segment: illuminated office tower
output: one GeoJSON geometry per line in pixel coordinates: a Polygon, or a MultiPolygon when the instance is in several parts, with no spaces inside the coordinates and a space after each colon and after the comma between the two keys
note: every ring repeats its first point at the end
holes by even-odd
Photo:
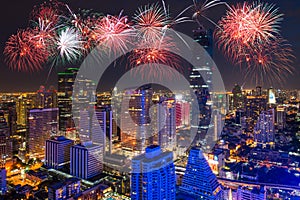
{"type": "Polygon", "coordinates": [[[10,140],[9,139],[9,128],[5,118],[4,117],[3,112],[0,112],[0,166],[1,164],[0,168],[6,167],[5,166],[6,160],[8,157],[8,149],[10,140]]]}
{"type": "Polygon", "coordinates": [[[50,139],[46,140],[45,155],[45,165],[52,168],[57,169],[61,168],[66,165],[70,163],[70,149],[74,142],[71,140],[67,139],[63,136],[55,136],[57,137],[53,137],[50,139]]]}
{"type": "Polygon", "coordinates": [[[223,200],[222,195],[222,190],[220,184],[219,184],[215,175],[212,171],[200,148],[201,147],[192,147],[190,151],[187,164],[185,173],[183,177],[182,184],[179,190],[190,195],[195,196],[196,199],[217,200],[223,200]]]}
{"type": "Polygon", "coordinates": [[[161,148],[163,150],[169,150],[171,151],[175,149],[176,145],[176,114],[175,99],[173,98],[169,98],[161,97],[161,99],[157,106],[156,115],[157,117],[151,120],[155,120],[157,132],[158,144],[161,148]]]}
{"type": "Polygon", "coordinates": [[[29,110],[35,108],[35,101],[36,103],[35,96],[37,95],[29,94],[23,94],[19,96],[16,102],[17,121],[17,124],[22,126],[26,126],[28,122],[29,110]]]}
{"type": "Polygon", "coordinates": [[[113,145],[114,141],[118,141],[119,139],[117,133],[117,125],[114,118],[113,113],[113,112],[110,106],[106,106],[104,107],[98,107],[96,110],[96,114],[99,124],[102,129],[104,133],[104,138],[103,143],[105,146],[105,151],[111,154],[113,149],[113,145]]]}
{"type": "Polygon", "coordinates": [[[232,92],[233,96],[232,97],[232,105],[233,109],[231,110],[235,110],[242,109],[244,108],[244,97],[243,95],[241,86],[240,86],[236,84],[233,89],[232,92]]]}
{"type": "Polygon", "coordinates": [[[81,142],[93,141],[93,143],[99,144],[103,144],[103,140],[99,141],[99,136],[101,140],[104,136],[101,136],[101,131],[96,129],[100,126],[94,126],[98,124],[97,119],[94,115],[93,117],[94,110],[96,103],[96,85],[93,81],[83,77],[84,76],[78,76],[74,85],[74,89],[75,93],[73,94],[72,101],[73,106],[72,110],[73,116],[73,120],[78,127],[75,128],[79,129],[80,138],[81,142]]]}
{"type": "Polygon", "coordinates": [[[7,151],[7,160],[11,160],[13,156],[14,152],[18,151],[17,150],[18,144],[15,142],[14,141],[13,136],[15,136],[17,131],[17,120],[16,103],[14,102],[3,102],[0,106],[0,110],[2,110],[3,116],[5,119],[9,129],[7,137],[7,147],[6,145],[7,151]]]}
{"type": "Polygon", "coordinates": [[[33,109],[29,111],[29,118],[28,116],[29,124],[29,153],[31,157],[35,157],[44,158],[45,150],[45,144],[46,140],[50,138],[51,136],[55,136],[57,134],[58,130],[58,108],[48,108],[46,109],[33,109]]]}
{"type": "Polygon", "coordinates": [[[254,138],[257,143],[261,143],[264,144],[269,143],[273,143],[275,140],[275,132],[274,125],[275,119],[274,114],[274,109],[269,109],[271,110],[265,111],[260,114],[255,127],[254,130],[254,138]]]}
{"type": "Polygon", "coordinates": [[[277,105],[276,112],[276,124],[279,130],[280,129],[282,130],[284,127],[285,129],[286,123],[286,110],[285,106],[279,105],[278,107],[277,105]]]}
{"type": "Polygon", "coordinates": [[[57,102],[57,92],[52,85],[47,91],[45,88],[45,86],[40,86],[39,90],[36,93],[36,108],[56,108],[58,107],[57,102]]]}
{"type": "MultiPolygon", "coordinates": [[[[189,76],[191,89],[193,90],[197,98],[198,106],[200,114],[196,122],[191,123],[196,127],[191,127],[197,129],[197,134],[192,144],[197,144],[204,139],[210,123],[211,115],[211,108],[207,103],[210,99],[210,90],[212,87],[212,73],[211,64],[213,63],[208,63],[210,59],[209,57],[199,57],[199,55],[195,55],[197,60],[203,59],[200,61],[205,64],[202,66],[193,66],[189,76]]],[[[194,35],[194,40],[204,48],[207,52],[209,56],[213,57],[213,38],[211,30],[207,30],[201,25],[199,28],[193,31],[194,35]]],[[[192,111],[193,110],[198,108],[191,107],[192,111]]]]}
{"type": "Polygon", "coordinates": [[[145,153],[134,158],[133,157],[132,164],[131,187],[131,200],[148,200],[152,199],[163,200],[176,200],[176,182],[175,167],[173,161],[173,156],[172,152],[162,152],[159,146],[152,145],[146,148],[145,153]]]}
{"type": "Polygon", "coordinates": [[[103,167],[103,150],[102,146],[97,145],[93,144],[90,140],[90,142],[86,142],[71,147],[70,154],[70,174],[77,177],[77,178],[88,179],[98,175],[102,173],[103,167]]]}
{"type": "Polygon", "coordinates": [[[150,108],[152,104],[152,99],[153,91],[150,85],[146,85],[136,89],[128,89],[124,91],[123,96],[122,104],[121,123],[121,138],[122,146],[128,148],[139,151],[143,151],[147,145],[149,137],[153,133],[150,133],[150,129],[149,125],[151,121],[150,118],[150,108]]]}
{"type": "Polygon", "coordinates": [[[96,145],[100,145],[103,149],[103,153],[105,151],[105,147],[106,141],[105,143],[106,137],[106,113],[97,111],[95,112],[95,116],[92,116],[92,112],[87,110],[82,110],[81,112],[80,110],[79,127],[80,140],[82,144],[83,143],[91,141],[96,145]]]}
{"type": "Polygon", "coordinates": [[[269,88],[268,91],[268,103],[270,106],[276,104],[276,101],[275,92],[273,88],[269,88]]]}
{"type": "Polygon", "coordinates": [[[211,137],[212,141],[217,141],[219,139],[219,135],[221,135],[222,130],[223,126],[222,125],[222,116],[219,110],[215,110],[213,114],[212,115],[214,127],[213,135],[212,139],[211,137]]]}
{"type": "Polygon", "coordinates": [[[72,119],[72,99],[71,99],[73,92],[73,87],[76,76],[78,72],[79,68],[69,68],[62,72],[58,73],[58,93],[57,93],[59,113],[59,130],[64,131],[65,131],[69,128],[73,128],[74,127],[74,123],[72,119]]]}
{"type": "Polygon", "coordinates": [[[179,102],[176,98],[176,128],[185,128],[190,126],[190,103],[186,102],[187,101],[179,100],[179,102]]]}

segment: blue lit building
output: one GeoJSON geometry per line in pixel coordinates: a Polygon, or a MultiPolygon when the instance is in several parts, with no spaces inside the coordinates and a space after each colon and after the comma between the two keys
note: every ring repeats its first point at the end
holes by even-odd
{"type": "Polygon", "coordinates": [[[74,142],[73,141],[68,139],[63,136],[58,136],[54,137],[50,138],[52,139],[46,140],[45,155],[45,165],[52,168],[57,169],[61,168],[66,165],[70,163],[70,149],[74,142]]]}
{"type": "Polygon", "coordinates": [[[146,148],[146,152],[143,154],[136,157],[132,160],[131,190],[131,200],[148,200],[152,199],[161,200],[176,200],[176,182],[175,167],[173,161],[173,156],[172,152],[162,152],[160,146],[153,145],[146,148]]]}
{"type": "Polygon", "coordinates": [[[90,140],[90,142],[87,142],[80,144],[72,146],[70,152],[70,174],[77,177],[77,178],[88,179],[96,176],[102,173],[103,167],[103,150],[102,146],[97,145],[93,144],[90,140]]]}
{"type": "Polygon", "coordinates": [[[180,187],[180,191],[189,195],[195,196],[195,199],[216,200],[223,200],[222,194],[222,190],[220,185],[217,180],[216,176],[213,173],[208,163],[202,153],[201,149],[198,147],[193,147],[190,152],[186,169],[185,173],[183,177],[182,184],[180,187]]]}

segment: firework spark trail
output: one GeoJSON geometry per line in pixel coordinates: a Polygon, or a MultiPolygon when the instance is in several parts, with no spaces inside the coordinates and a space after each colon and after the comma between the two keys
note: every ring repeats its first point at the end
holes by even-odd
{"type": "Polygon", "coordinates": [[[203,3],[199,2],[198,4],[196,0],[193,0],[193,4],[192,7],[194,8],[194,12],[192,16],[193,19],[200,25],[201,25],[200,20],[201,17],[205,19],[211,23],[216,26],[219,26],[213,20],[206,16],[207,9],[208,10],[212,8],[220,5],[224,5],[228,7],[229,7],[227,3],[222,1],[223,0],[215,0],[209,1],[211,0],[205,0],[203,3]]]}
{"type": "Polygon", "coordinates": [[[5,61],[9,67],[15,70],[22,71],[29,71],[31,72],[36,71],[41,69],[43,64],[46,62],[47,58],[47,52],[41,49],[37,48],[36,44],[31,40],[33,33],[29,30],[19,30],[16,35],[12,35],[8,40],[4,49],[5,61]]]}

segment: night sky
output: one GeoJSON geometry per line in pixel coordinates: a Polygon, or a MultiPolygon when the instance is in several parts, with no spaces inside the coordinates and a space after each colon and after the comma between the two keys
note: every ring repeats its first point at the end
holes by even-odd
{"type": "MultiPolygon", "coordinates": [[[[3,50],[5,43],[11,34],[15,34],[18,29],[27,28],[29,15],[33,7],[44,1],[30,0],[23,1],[17,0],[3,1],[0,10],[1,19],[0,23],[0,50],[1,54],[0,59],[0,92],[23,91],[34,91],[38,89],[40,85],[52,85],[56,86],[57,79],[56,75],[57,71],[62,71],[62,68],[54,69],[47,83],[46,80],[49,70],[46,66],[43,71],[33,73],[17,72],[10,70],[3,62],[3,50]]],[[[295,73],[289,76],[285,83],[280,85],[272,85],[276,88],[295,89],[300,89],[300,78],[299,80],[300,71],[300,0],[264,0],[264,2],[275,3],[280,10],[279,11],[284,14],[284,20],[282,24],[281,34],[286,38],[293,47],[297,59],[294,64],[295,69],[295,73]]],[[[138,7],[145,4],[157,1],[137,0],[84,0],[70,0],[68,1],[61,1],[66,3],[76,12],[78,8],[87,9],[91,9],[106,14],[117,14],[123,9],[125,15],[131,16],[138,7]]],[[[245,80],[241,74],[238,66],[234,66],[223,57],[225,56],[215,48],[214,55],[214,59],[221,73],[227,90],[231,90],[234,84],[237,83],[244,86],[244,88],[249,88],[254,86],[249,80],[245,80]]],[[[169,5],[172,16],[174,16],[192,3],[192,0],[166,0],[165,2],[169,5]]],[[[209,16],[216,21],[225,13],[225,6],[221,6],[210,10],[209,16]]],[[[176,27],[175,29],[191,36],[192,30],[197,27],[195,23],[189,23],[176,27]]],[[[203,21],[204,25],[208,28],[213,28],[213,25],[203,21]]],[[[232,3],[243,2],[242,0],[231,0],[227,3],[232,3]]],[[[191,12],[187,14],[191,15],[191,12]]]]}

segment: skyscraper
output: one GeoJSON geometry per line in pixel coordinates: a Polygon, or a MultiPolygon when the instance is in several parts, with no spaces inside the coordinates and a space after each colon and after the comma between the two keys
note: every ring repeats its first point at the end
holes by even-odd
{"type": "Polygon", "coordinates": [[[190,151],[185,173],[183,177],[182,184],[180,187],[180,190],[185,193],[195,196],[195,198],[210,200],[222,200],[222,190],[220,185],[217,180],[216,176],[214,175],[201,150],[200,147],[193,147],[190,151]]]}
{"type": "Polygon", "coordinates": [[[161,97],[161,99],[157,106],[156,115],[156,119],[151,118],[153,119],[151,120],[155,120],[157,135],[158,140],[158,144],[163,150],[167,150],[171,151],[175,149],[176,145],[176,115],[175,98],[171,98],[161,97]]]}
{"type": "Polygon", "coordinates": [[[69,128],[70,128],[74,127],[74,123],[72,119],[72,99],[71,99],[73,92],[73,87],[76,76],[79,69],[77,68],[69,68],[62,72],[58,73],[58,98],[59,118],[59,130],[64,131],[65,131],[69,128]]]}
{"type": "Polygon", "coordinates": [[[9,132],[9,128],[5,118],[4,117],[3,112],[0,111],[0,166],[1,164],[0,168],[1,168],[5,167],[6,159],[8,158],[8,154],[9,142],[10,142],[9,137],[10,136],[9,132]]]}
{"type": "Polygon", "coordinates": [[[190,126],[190,103],[186,102],[188,101],[178,100],[176,98],[176,128],[180,128],[183,127],[185,128],[190,126]]]}
{"type": "Polygon", "coordinates": [[[244,99],[241,86],[240,86],[236,84],[233,89],[232,92],[233,96],[232,97],[232,110],[234,110],[243,109],[244,103],[244,99]]]}
{"type": "Polygon", "coordinates": [[[71,147],[70,154],[71,161],[70,164],[70,174],[77,177],[77,178],[88,179],[98,175],[102,172],[103,166],[103,150],[102,146],[96,145],[91,142],[84,142],[86,143],[76,145],[71,147]]]}
{"type": "Polygon", "coordinates": [[[95,113],[98,120],[100,127],[104,130],[102,130],[104,134],[103,143],[102,143],[105,148],[105,150],[111,154],[113,149],[113,142],[116,140],[118,140],[117,131],[117,125],[114,119],[113,114],[111,107],[107,106],[103,107],[99,107],[97,108],[95,113]]]}
{"type": "Polygon", "coordinates": [[[284,106],[280,105],[278,107],[277,105],[276,112],[276,124],[278,128],[278,129],[282,129],[285,128],[286,124],[286,108],[284,106]]]}
{"type": "Polygon", "coordinates": [[[57,92],[52,85],[49,89],[50,90],[45,90],[47,89],[43,86],[40,86],[39,90],[37,91],[36,104],[36,108],[56,108],[58,107],[57,102],[57,92]]]}
{"type": "Polygon", "coordinates": [[[152,145],[146,148],[145,153],[136,157],[132,161],[131,189],[131,200],[147,200],[151,199],[168,200],[175,200],[176,196],[176,184],[175,169],[173,161],[173,157],[172,152],[162,152],[159,146],[152,145]]]}
{"type": "Polygon", "coordinates": [[[45,152],[45,144],[46,140],[50,138],[50,136],[54,136],[57,134],[58,130],[58,108],[48,108],[46,109],[33,109],[29,111],[29,118],[28,116],[29,124],[29,150],[30,156],[35,157],[44,158],[45,152]]]}
{"type": "Polygon", "coordinates": [[[275,136],[274,121],[275,123],[274,109],[269,109],[271,110],[265,111],[260,114],[255,127],[254,130],[254,138],[257,143],[267,144],[275,141],[275,136]]]}
{"type": "Polygon", "coordinates": [[[61,168],[66,165],[70,163],[70,149],[73,144],[73,141],[65,138],[64,136],[55,136],[57,137],[53,137],[50,139],[46,140],[45,155],[45,165],[52,168],[57,169],[61,168]]]}
{"type": "MultiPolygon", "coordinates": [[[[200,113],[198,121],[193,123],[199,125],[196,127],[198,131],[193,143],[198,144],[201,140],[205,138],[206,132],[207,132],[211,117],[211,107],[207,103],[210,98],[210,94],[212,86],[212,73],[211,64],[213,63],[209,63],[209,58],[205,57],[199,57],[199,55],[195,55],[197,60],[203,59],[203,63],[207,63],[202,66],[193,66],[189,76],[191,89],[193,90],[197,98],[199,111],[200,113]]],[[[211,30],[207,30],[201,25],[199,28],[193,31],[194,35],[194,40],[204,48],[211,57],[213,56],[213,38],[211,30]]],[[[196,108],[191,108],[194,109],[196,108]]]]}
{"type": "Polygon", "coordinates": [[[8,127],[8,133],[6,136],[7,145],[6,148],[7,155],[6,159],[9,160],[11,160],[13,156],[14,152],[14,147],[16,147],[15,149],[17,152],[17,143],[14,144],[13,140],[13,136],[15,136],[17,131],[17,122],[16,103],[14,102],[5,102],[1,104],[0,109],[1,111],[2,109],[2,115],[5,119],[8,127]]]}
{"type": "Polygon", "coordinates": [[[132,148],[138,151],[143,151],[147,145],[149,137],[153,133],[150,133],[149,127],[150,121],[151,123],[150,116],[150,108],[152,104],[152,100],[153,90],[150,85],[146,85],[136,89],[128,89],[124,91],[123,96],[123,101],[121,119],[121,141],[123,146],[128,148],[132,148]]]}

